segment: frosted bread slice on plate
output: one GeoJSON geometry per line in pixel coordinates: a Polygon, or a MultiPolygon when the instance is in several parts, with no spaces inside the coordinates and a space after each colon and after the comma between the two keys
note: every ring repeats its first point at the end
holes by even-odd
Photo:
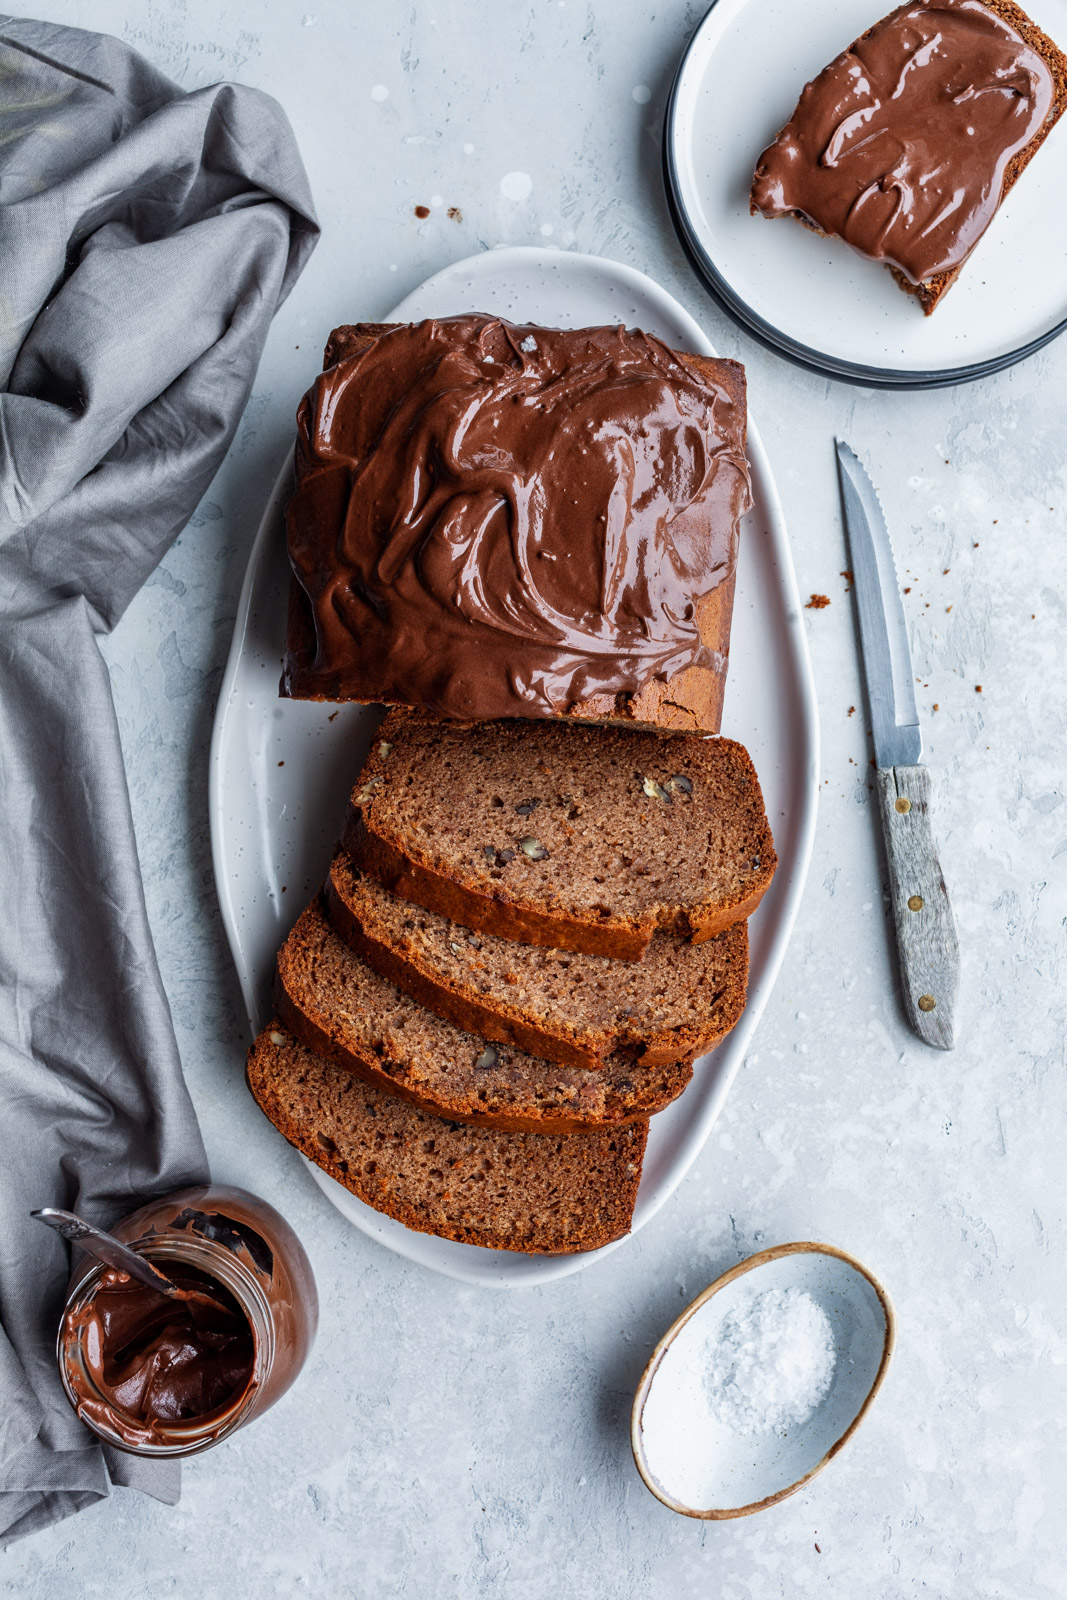
{"type": "Polygon", "coordinates": [[[868,30],[805,87],[789,122],[759,158],[751,193],[751,210],[767,218],[791,216],[889,266],[900,287],[916,296],[927,316],[934,310],[992,221],[1004,199],[1067,106],[1067,58],[1012,0],[924,0],[899,7],[868,30]]]}

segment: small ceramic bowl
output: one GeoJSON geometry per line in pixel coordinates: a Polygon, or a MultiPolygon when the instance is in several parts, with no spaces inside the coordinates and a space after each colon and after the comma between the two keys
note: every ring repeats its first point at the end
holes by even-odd
{"type": "Polygon", "coordinates": [[[832,1246],[808,1242],[784,1244],[754,1255],[722,1275],[692,1302],[658,1343],[637,1387],[632,1411],[631,1442],[636,1465],[648,1489],[673,1511],[696,1518],[718,1520],[748,1516],[788,1497],[819,1472],[855,1432],[884,1379],[894,1342],[894,1313],[884,1288],[860,1262],[832,1246]],[[829,1317],[837,1358],[829,1392],[805,1423],[785,1430],[740,1434],[711,1418],[699,1420],[685,1396],[694,1362],[706,1338],[748,1295],[771,1290],[805,1290],[829,1317]],[[664,1443],[668,1438],[679,1442],[677,1451],[664,1443]]]}

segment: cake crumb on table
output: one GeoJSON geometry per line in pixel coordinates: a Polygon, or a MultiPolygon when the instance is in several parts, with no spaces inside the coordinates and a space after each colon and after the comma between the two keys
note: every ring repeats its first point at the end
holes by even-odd
{"type": "Polygon", "coordinates": [[[806,605],[805,609],[822,609],[828,607],[831,603],[830,598],[825,595],[812,593],[809,601],[806,605]]]}

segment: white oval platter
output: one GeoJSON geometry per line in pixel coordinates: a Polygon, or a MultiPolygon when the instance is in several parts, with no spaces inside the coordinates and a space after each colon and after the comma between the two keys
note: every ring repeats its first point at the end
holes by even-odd
{"type": "MultiPolygon", "coordinates": [[[[221,912],[253,1030],[269,1022],[271,977],[277,948],[324,879],[351,788],[381,713],[374,708],[281,700],[277,692],[285,633],[288,578],[283,511],[291,487],[288,462],[276,484],[251,552],[215,721],[211,748],[210,803],[213,860],[221,912]]],[[[749,1001],[741,1023],[717,1050],[697,1063],[692,1083],[680,1100],[653,1120],[632,1229],[636,1232],[662,1207],[696,1159],[721,1108],[779,971],[807,873],[817,807],[817,710],[793,564],[779,499],[758,432],[749,424],[754,504],[742,531],[723,731],[747,744],[761,779],[780,863],[775,880],[752,922],[749,1001]]],[[[382,320],[413,321],[436,315],[483,311],[544,325],[579,326],[617,322],[643,327],[678,349],[715,354],[700,327],[674,299],[644,275],[626,266],[592,256],[522,247],[493,250],[457,263],[427,280],[382,320]]],[[[374,1211],[309,1163],[326,1196],[365,1234],[412,1261],[462,1281],[501,1289],[532,1285],[575,1272],[606,1252],[546,1258],[488,1251],[414,1232],[374,1211]]]]}

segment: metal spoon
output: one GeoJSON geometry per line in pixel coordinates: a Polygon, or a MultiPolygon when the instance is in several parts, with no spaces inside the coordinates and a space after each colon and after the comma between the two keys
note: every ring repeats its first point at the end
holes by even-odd
{"type": "Polygon", "coordinates": [[[170,1298],[189,1299],[190,1294],[157,1269],[145,1258],[108,1233],[67,1211],[54,1208],[44,1208],[30,1212],[31,1216],[44,1223],[66,1239],[107,1264],[170,1298]]]}

